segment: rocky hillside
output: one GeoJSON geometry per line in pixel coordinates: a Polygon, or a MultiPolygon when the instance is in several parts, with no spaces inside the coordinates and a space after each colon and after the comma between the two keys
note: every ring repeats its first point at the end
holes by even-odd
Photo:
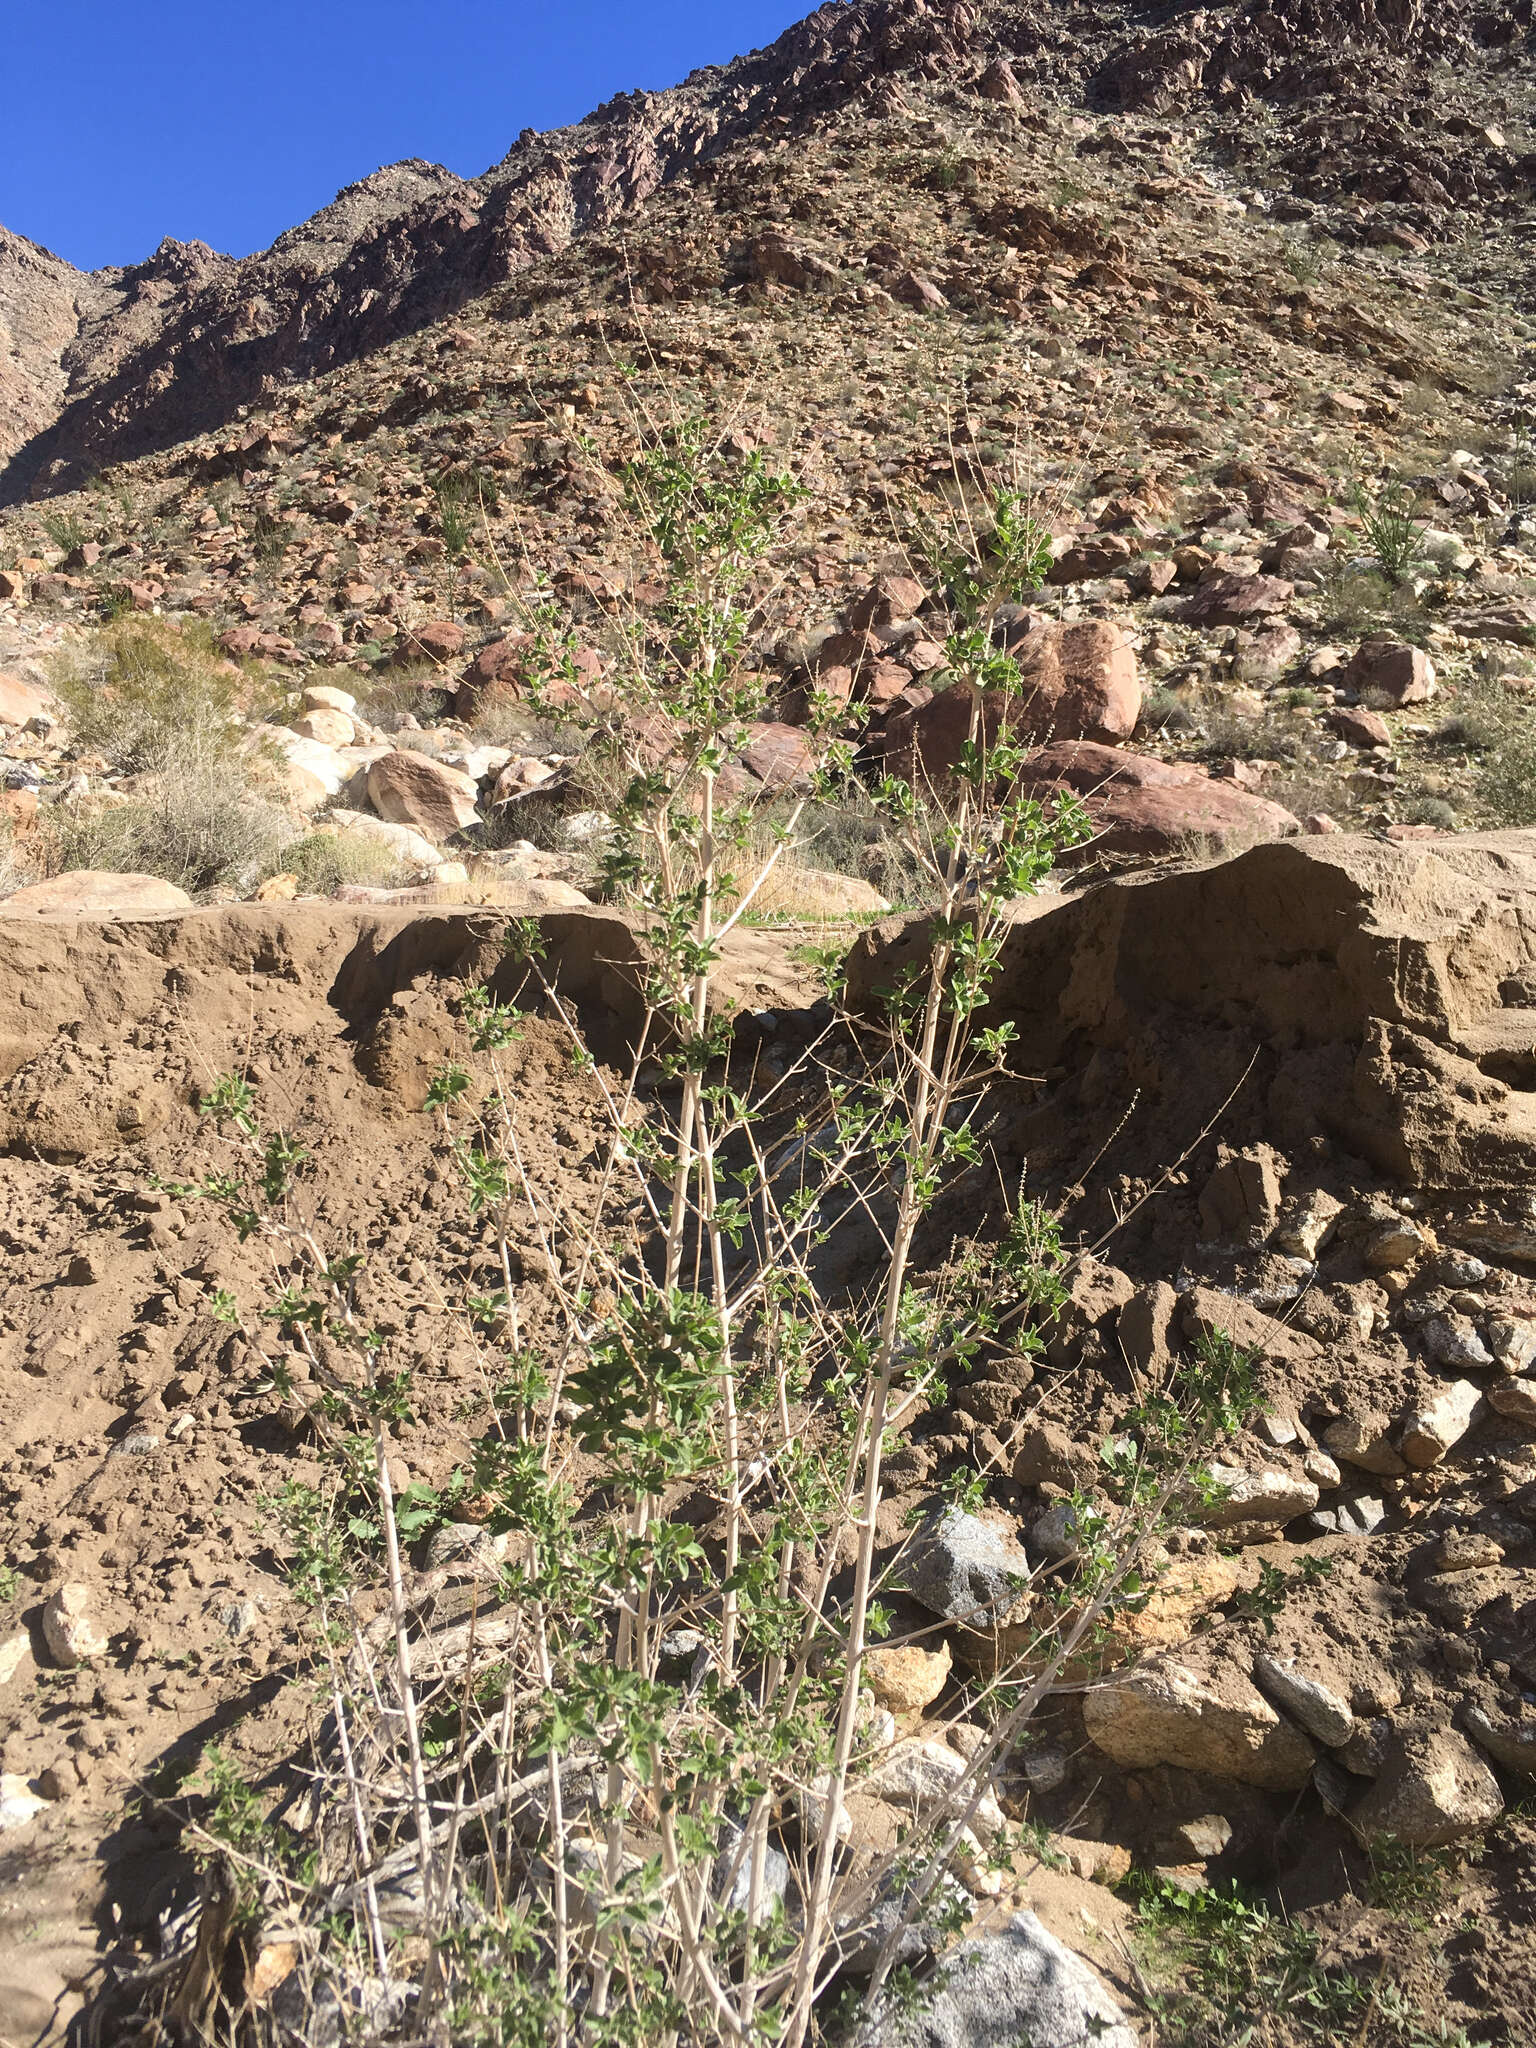
{"type": "MultiPolygon", "coordinates": [[[[759,1106],[775,1187],[839,1126],[887,988],[933,961],[936,893],[917,827],[952,817],[969,746],[1011,747],[1009,793],[1081,806],[1047,893],[1008,904],[983,1022],[1010,1049],[912,1253],[915,1296],[982,1304],[960,1351],[898,1411],[869,1542],[891,1636],[871,1654],[820,2034],[882,2048],[1017,2039],[1289,2048],[1520,2048],[1530,2038],[1536,1446],[1536,446],[1531,279],[1536,93],[1527,6],[1283,0],[1198,9],[852,0],[822,7],[766,50],[517,144],[477,180],[414,161],[373,173],[255,257],[166,243],[140,266],[88,275],[0,233],[0,1357],[11,1450],[0,1505],[0,2040],[42,2037],[96,1987],[91,2039],[320,2040],[341,2001],[367,2035],[403,2039],[431,1901],[385,1665],[351,1703],[372,1818],[336,1749],[334,1645],[311,1612],[333,1512],[366,1571],[344,1596],[360,1657],[393,1610],[426,1683],[433,1813],[497,1810],[436,1901],[455,1969],[454,2041],[509,2041],[510,1984],[469,1941],[503,1868],[538,1894],[543,1761],[528,1699],[499,1705],[527,1587],[484,1473],[531,1428],[558,1451],[583,1552],[609,1530],[615,1496],[566,1402],[516,1392],[529,1359],[587,1351],[614,1302],[585,1285],[587,1246],[612,1241],[621,1277],[656,1207],[632,1117],[665,1131],[682,1093],[640,1028],[645,944],[605,860],[631,772],[684,777],[693,728],[638,697],[685,641],[665,550],[636,512],[636,458],[693,447],[726,478],[791,477],[732,672],[745,702],[714,779],[754,863],[787,824],[793,845],[719,963],[710,1069],[759,1106]],[[385,1586],[336,1433],[347,1333],[290,1314],[308,1248],[361,1273],[354,1305],[414,1394],[388,1413],[387,1475],[417,1512],[401,1584],[385,1586]],[[1141,1514],[1173,1398],[1210,1385],[1213,1359],[1242,1373],[1139,1538],[1147,1578],[1095,1609],[1105,1531],[1141,1514]],[[890,1942],[919,1977],[963,1927],[971,1963],[837,2033],[890,1942]],[[904,1908],[914,1837],[976,1799],[932,1914],[904,1908]],[[1002,518],[1023,522],[1026,600],[977,610],[966,589],[1007,551],[1002,518]],[[1039,1329],[987,1319],[1008,1294],[1017,1192],[1039,1329]],[[1016,1729],[1042,1636],[1095,1620],[1016,1729]],[[303,1226],[269,1231],[229,1191],[254,1169],[303,1226]],[[508,940],[508,913],[536,922],[542,991],[508,940]],[[887,776],[912,785],[916,825],[876,802],[887,776]]],[[[813,1902],[825,1758],[804,1715],[774,1752],[757,1877],[780,1932],[813,1902]]],[[[694,1712],[736,1508],[706,1473],[667,1497],[708,1558],[645,1678],[694,1712]]],[[[834,1331],[858,1317],[889,1240],[884,1153],[805,1270],[834,1331]]],[[[835,1343],[807,1379],[837,1400],[772,1403],[753,1512],[850,1404],[835,1343]]],[[[638,1782],[613,1902],[666,1846],[638,1782]]],[[[1015,813],[953,885],[977,891],[1014,845],[1015,813]]],[[[829,1545],[817,1599],[844,1601],[853,1522],[829,1545]]],[[[601,1773],[577,1757],[572,1826],[599,1826],[601,1773]]],[[[709,1865],[709,1914],[749,1913],[709,1865]]]]}
{"type": "Polygon", "coordinates": [[[1116,3],[1092,10],[928,0],[851,0],[822,7],[767,49],[663,92],[621,95],[569,130],[521,136],[502,161],[471,182],[416,160],[374,172],[263,252],[238,261],[167,240],[144,263],[85,276],[12,235],[0,238],[0,326],[10,334],[8,388],[0,388],[0,496],[51,494],[119,462],[221,425],[237,412],[426,326],[594,232],[634,216],[661,189],[701,178],[769,137],[812,134],[840,112],[866,119],[890,112],[908,86],[936,86],[1038,111],[1059,104],[1147,111],[1214,126],[1221,156],[1249,157],[1255,127],[1272,143],[1263,212],[1281,200],[1283,219],[1352,214],[1350,242],[1379,232],[1433,239],[1458,207],[1500,215],[1525,192],[1531,164],[1522,147],[1520,84],[1511,62],[1524,30],[1520,7],[1424,9],[1410,5],[1246,4],[1165,23],[1161,11],[1116,3]],[[1291,113],[1321,96],[1326,103],[1297,123],[1291,113]]]}

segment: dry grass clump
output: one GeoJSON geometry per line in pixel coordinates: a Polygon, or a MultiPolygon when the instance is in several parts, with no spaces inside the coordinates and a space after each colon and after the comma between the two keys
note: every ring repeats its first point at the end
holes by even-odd
{"type": "Polygon", "coordinates": [[[288,809],[253,782],[250,762],[207,742],[206,736],[184,731],[162,750],[157,764],[122,801],[105,807],[99,801],[53,807],[38,832],[39,864],[48,874],[84,869],[157,875],[195,895],[218,889],[244,889],[271,868],[295,835],[288,809]]]}
{"type": "Polygon", "coordinates": [[[28,850],[34,870],[48,874],[84,869],[155,874],[193,893],[247,886],[269,869],[296,830],[264,758],[243,747],[247,729],[242,714],[263,683],[220,654],[211,628],[200,621],[179,625],[150,617],[115,621],[89,640],[60,650],[49,678],[65,712],[75,754],[98,756],[128,780],[123,788],[48,809],[28,850]]]}

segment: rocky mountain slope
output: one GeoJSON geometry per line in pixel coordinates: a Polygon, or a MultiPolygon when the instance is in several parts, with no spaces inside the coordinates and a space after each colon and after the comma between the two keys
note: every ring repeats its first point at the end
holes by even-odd
{"type": "Polygon", "coordinates": [[[803,134],[839,110],[879,114],[912,81],[981,89],[996,101],[1062,102],[1208,117],[1222,108],[1269,120],[1320,93],[1343,103],[1299,123],[1274,152],[1285,185],[1308,199],[1383,201],[1431,216],[1466,203],[1500,210],[1527,185],[1530,163],[1498,128],[1500,85],[1523,31],[1520,9],[1248,4],[1165,20],[1161,11],[1117,4],[1091,10],[927,0],[848,0],[822,7],[767,49],[664,92],[623,94],[568,131],[521,137],[501,162],[471,182],[419,161],[396,164],[363,179],[266,251],[239,261],[168,240],[143,263],[86,277],[11,235],[0,244],[0,326],[9,331],[13,386],[0,413],[0,495],[55,492],[115,463],[224,423],[235,412],[431,323],[583,236],[626,217],[669,184],[692,178],[777,129],[803,134]]]}
{"type": "MultiPolygon", "coordinates": [[[[411,1479],[446,1487],[496,1421],[477,1324],[450,1307],[484,1285],[483,1230],[424,1101],[444,1060],[478,1061],[469,993],[499,982],[505,908],[540,918],[553,976],[616,1061],[634,1030],[636,942],[618,913],[591,900],[609,786],[581,739],[663,604],[622,483],[649,420],[708,418],[734,457],[759,448],[803,484],[750,668],[768,696],[721,781],[774,819],[809,785],[811,699],[839,706],[854,772],[805,815],[792,883],[725,962],[745,1069],[783,1075],[831,1023],[816,974],[895,902],[851,957],[854,1008],[931,944],[931,913],[864,793],[885,772],[943,784],[969,731],[971,698],[949,682],[958,610],[921,537],[936,509],[1018,488],[1051,541],[1042,589],[996,625],[1027,686],[979,715],[1025,743],[1024,786],[1082,797],[1095,837],[1010,930],[993,1007],[1019,1049],[954,1212],[983,1237],[1016,1183],[1063,1219],[1069,1298],[1038,1352],[1009,1356],[903,1419],[880,1536],[902,1645],[872,1668],[891,1771],[974,1755],[985,1644],[948,1592],[997,1541],[1021,1577],[1075,1564],[1069,1499],[1100,1493],[1143,1393],[1225,1336],[1255,1360],[1262,1400],[1225,1445],[1222,1483],[1170,1536],[1155,1595],[1115,1617],[1093,1693],[1066,1686],[986,1788],[1018,1835],[1000,1872],[970,1871],[979,1982],[1011,1997],[1040,1927],[1092,1959],[1107,2036],[1226,2042],[1213,1985],[1281,2048],[1522,2043],[1529,2035],[1535,1309],[1531,1090],[1536,1068],[1536,460],[1530,262],[1536,87],[1527,7],[1287,0],[1203,9],[857,0],[821,8],[768,50],[517,144],[479,180],[412,162],[374,173],[257,257],[165,244],[141,266],[89,276],[0,233],[0,1263],[0,1373],[14,1453],[0,1489],[0,2038],[30,2039],[74,2007],[96,1959],[113,1956],[96,2038],[138,2038],[148,2018],[113,1988],[189,1937],[189,1849],[213,1808],[197,1760],[221,1744],[275,1812],[304,1810],[312,1644],[274,1549],[272,1499],[323,1478],[316,1436],[279,1375],[304,1364],[265,1319],[228,1313],[261,1297],[262,1260],[184,1188],[227,1158],[197,1102],[237,1070],[306,1149],[304,1204],[373,1261],[368,1303],[427,1395],[397,1441],[411,1479]],[[1272,1902],[1274,1920],[1206,1921],[1229,1879],[1272,1902]]],[[[518,1215],[518,1305],[530,1343],[554,1325],[559,1268],[534,1239],[590,1199],[602,1090],[542,1008],[504,1057],[536,1200],[518,1215]]],[[[468,1522],[467,1558],[419,1557],[423,1642],[494,1588],[468,1522]]],[[[958,1985],[931,2038],[984,2039],[958,1985]]],[[[815,1128],[830,1098],[812,1075],[782,1113],[815,1128]]],[[[920,1252],[936,1287],[959,1255],[948,1222],[920,1252]]],[[[280,1941],[262,1954],[264,1997],[301,1970],[280,1941]]]]}

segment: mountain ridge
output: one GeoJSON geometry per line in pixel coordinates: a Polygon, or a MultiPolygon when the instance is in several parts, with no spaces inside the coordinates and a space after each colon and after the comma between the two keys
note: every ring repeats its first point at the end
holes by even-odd
{"type": "MultiPolygon", "coordinates": [[[[1365,75],[1365,51],[1390,66],[1441,60],[1454,49],[1500,51],[1529,23],[1529,5],[1449,8],[1427,17],[1418,0],[1359,0],[1172,10],[1131,0],[1074,10],[1046,5],[935,5],[932,0],[830,0],[767,46],[657,92],[620,93],[568,128],[523,134],[497,163],[472,180],[414,157],[378,168],[258,252],[237,260],[197,243],[165,242],[142,264],[87,274],[0,228],[0,330],[11,332],[10,365],[0,386],[0,503],[76,488],[88,475],[225,423],[239,410],[445,316],[585,233],[641,208],[660,190],[776,127],[797,128],[862,96],[876,109],[906,77],[968,85],[1007,95],[1076,93],[1088,103],[1156,110],[1199,94],[1217,106],[1244,96],[1347,89],[1365,75]]],[[[1429,198],[1444,182],[1430,166],[1422,179],[1429,198]]]]}

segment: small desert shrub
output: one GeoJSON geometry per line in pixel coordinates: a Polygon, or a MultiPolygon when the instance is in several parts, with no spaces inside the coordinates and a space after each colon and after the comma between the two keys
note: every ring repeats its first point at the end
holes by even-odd
{"type": "Polygon", "coordinates": [[[205,747],[197,735],[184,733],[161,751],[156,768],[127,802],[108,810],[56,808],[48,814],[44,860],[53,872],[85,869],[154,874],[194,894],[220,887],[242,888],[271,866],[294,833],[287,811],[252,782],[250,762],[217,746],[205,747]]]}
{"type": "Polygon", "coordinates": [[[1457,823],[1457,814],[1453,806],[1443,798],[1434,796],[1421,796],[1410,799],[1403,807],[1402,818],[1404,823],[1429,826],[1442,830],[1454,830],[1457,823]]]}
{"type": "Polygon", "coordinates": [[[1509,694],[1492,678],[1463,689],[1459,722],[1466,736],[1462,743],[1474,748],[1477,756],[1472,787],[1473,800],[1483,821],[1497,827],[1526,827],[1536,824],[1536,708],[1526,699],[1509,694]]]}
{"type": "Polygon", "coordinates": [[[84,544],[90,537],[90,530],[79,516],[60,510],[42,514],[41,523],[44,532],[53,546],[67,553],[84,544]]]}
{"type": "Polygon", "coordinates": [[[430,723],[445,716],[451,708],[453,689],[442,687],[443,673],[434,665],[414,666],[386,672],[379,680],[359,689],[361,679],[349,671],[343,672],[336,678],[337,686],[351,691],[358,696],[359,709],[364,718],[375,723],[390,715],[410,714],[423,723],[430,723]]]}
{"type": "Polygon", "coordinates": [[[98,754],[128,772],[155,771],[189,745],[202,760],[234,751],[240,740],[238,713],[245,683],[239,672],[217,652],[211,628],[197,623],[180,629],[165,620],[138,617],[115,620],[88,643],[63,650],[52,665],[51,682],[68,715],[69,731],[78,749],[98,754]]]}
{"type": "Polygon", "coordinates": [[[798,852],[803,863],[867,881],[895,905],[918,905],[931,899],[932,881],[913,836],[859,784],[850,785],[838,801],[810,805],[802,819],[798,836],[798,852]]]}
{"type": "Polygon", "coordinates": [[[331,895],[346,884],[387,887],[401,886],[413,872],[404,868],[389,845],[364,833],[315,830],[285,845],[268,861],[267,874],[293,873],[301,895],[331,895]]]}
{"type": "Polygon", "coordinates": [[[1180,694],[1166,687],[1157,687],[1148,692],[1143,702],[1138,725],[1145,731],[1184,735],[1194,730],[1198,722],[1196,715],[1180,694]]]}

